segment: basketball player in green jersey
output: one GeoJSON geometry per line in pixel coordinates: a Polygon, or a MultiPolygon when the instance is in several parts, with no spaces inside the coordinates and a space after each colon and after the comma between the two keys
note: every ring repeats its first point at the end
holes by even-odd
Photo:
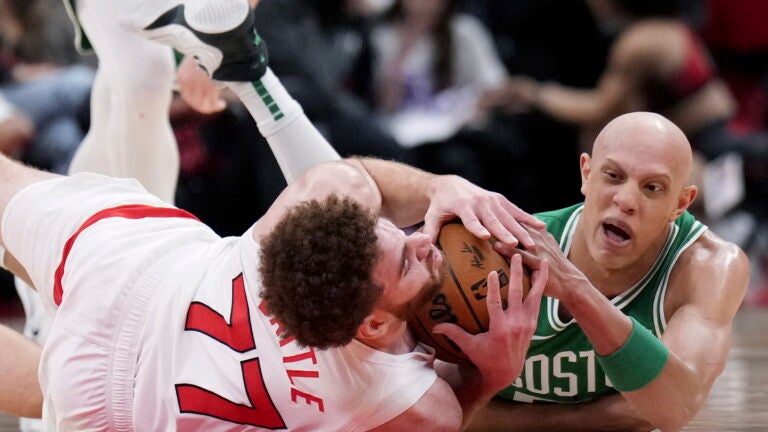
{"type": "Polygon", "coordinates": [[[696,187],[688,183],[692,162],[689,142],[679,128],[660,115],[649,113],[629,113],[612,120],[596,138],[591,156],[583,154],[580,160],[584,204],[536,215],[547,223],[547,232],[531,230],[537,250],[523,254],[527,265],[535,267],[538,259],[545,258],[550,262],[549,279],[541,305],[538,326],[521,376],[477,416],[472,430],[573,431],[678,430],[697,414],[725,365],[731,342],[732,321],[748,285],[749,265],[747,257],[738,247],[719,238],[686,211],[697,195],[696,187]]]}

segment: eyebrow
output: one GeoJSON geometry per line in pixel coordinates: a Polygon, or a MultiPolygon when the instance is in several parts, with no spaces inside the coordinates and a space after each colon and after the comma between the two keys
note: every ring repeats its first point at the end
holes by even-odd
{"type": "MultiPolygon", "coordinates": [[[[672,183],[672,178],[669,173],[663,172],[653,172],[646,176],[646,180],[650,178],[653,181],[657,181],[664,180],[668,183],[672,183]]],[[[627,173],[627,170],[619,163],[610,158],[611,157],[606,157],[606,161],[608,161],[613,169],[618,169],[623,173],[627,173]]]]}

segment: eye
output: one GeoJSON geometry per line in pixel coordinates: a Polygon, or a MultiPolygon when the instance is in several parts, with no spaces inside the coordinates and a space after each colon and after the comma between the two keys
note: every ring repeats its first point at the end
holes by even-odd
{"type": "Polygon", "coordinates": [[[658,184],[650,184],[646,186],[646,188],[649,192],[653,192],[654,193],[659,192],[663,190],[662,186],[658,184]]]}
{"type": "Polygon", "coordinates": [[[614,181],[618,180],[620,179],[620,175],[617,172],[609,170],[607,170],[603,172],[604,176],[606,176],[609,180],[614,181]]]}

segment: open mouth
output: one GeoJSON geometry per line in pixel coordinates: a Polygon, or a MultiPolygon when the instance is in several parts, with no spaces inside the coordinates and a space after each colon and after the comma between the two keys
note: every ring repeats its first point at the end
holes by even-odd
{"type": "Polygon", "coordinates": [[[618,244],[622,244],[628,242],[632,238],[630,233],[625,229],[613,223],[603,222],[603,230],[607,238],[614,242],[618,244]]]}

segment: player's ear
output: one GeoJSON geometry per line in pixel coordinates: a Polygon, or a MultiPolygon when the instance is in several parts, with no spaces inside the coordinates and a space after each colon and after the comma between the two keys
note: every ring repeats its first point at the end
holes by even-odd
{"type": "Polygon", "coordinates": [[[580,162],[581,184],[581,189],[582,195],[584,195],[587,181],[589,176],[591,172],[591,163],[590,165],[591,160],[590,156],[586,153],[582,153],[580,157],[580,162]]]}
{"type": "Polygon", "coordinates": [[[685,187],[684,187],[678,198],[677,205],[670,218],[670,222],[676,220],[682,213],[688,209],[695,199],[698,193],[698,188],[694,185],[690,185],[685,187]]]}
{"type": "Polygon", "coordinates": [[[380,309],[374,309],[364,320],[362,324],[358,328],[356,334],[356,338],[363,342],[373,342],[381,339],[388,334],[390,326],[393,320],[393,315],[380,309]]]}

